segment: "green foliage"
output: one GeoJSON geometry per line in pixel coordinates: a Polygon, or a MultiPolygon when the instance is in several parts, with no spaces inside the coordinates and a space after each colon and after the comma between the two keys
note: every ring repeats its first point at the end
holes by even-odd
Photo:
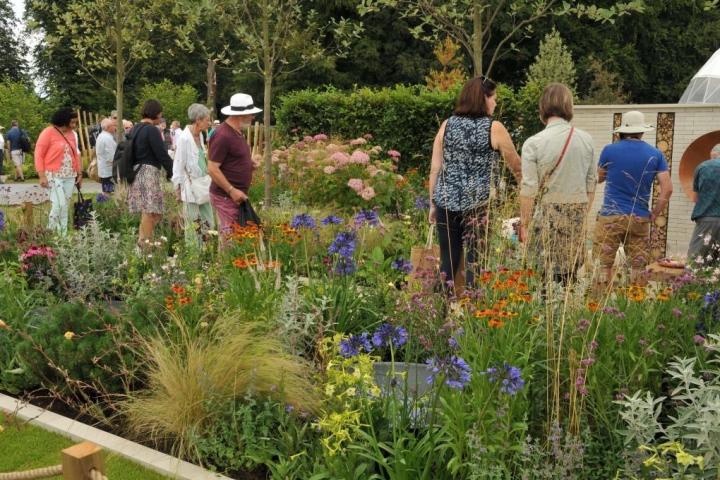
{"type": "Polygon", "coordinates": [[[608,71],[598,59],[591,58],[589,67],[594,76],[591,82],[587,96],[582,99],[582,103],[587,104],[623,104],[628,100],[628,96],[623,90],[623,83],[616,73],[608,71]]]}
{"type": "Polygon", "coordinates": [[[0,57],[0,81],[24,82],[28,80],[27,63],[25,59],[25,46],[20,35],[20,31],[18,23],[10,2],[5,1],[0,3],[0,45],[3,45],[3,53],[0,57]]]}
{"type": "Polygon", "coordinates": [[[281,104],[276,113],[278,128],[283,135],[290,137],[323,133],[349,139],[371,134],[373,142],[387,149],[393,149],[401,152],[401,168],[406,169],[416,166],[428,166],[434,136],[441,122],[450,115],[458,91],[435,92],[422,87],[397,86],[392,88],[375,89],[363,88],[347,92],[331,89],[322,91],[309,89],[293,92],[281,98],[281,104]]]}
{"type": "Polygon", "coordinates": [[[570,52],[563,42],[559,32],[556,29],[547,34],[540,44],[540,50],[533,63],[529,68],[527,80],[528,83],[536,83],[543,89],[547,84],[555,82],[567,85],[571,90],[575,90],[576,75],[574,63],[570,52]]]}
{"type": "Polygon", "coordinates": [[[27,130],[30,136],[32,141],[36,140],[40,132],[49,122],[50,112],[50,106],[45,102],[29,87],[25,84],[17,82],[7,82],[5,83],[0,83],[0,125],[4,126],[7,131],[10,127],[11,120],[18,120],[20,128],[27,130]]]}
{"type": "Polygon", "coordinates": [[[171,121],[176,120],[180,121],[183,125],[188,122],[187,110],[190,105],[197,102],[199,95],[196,89],[189,84],[177,85],[166,79],[158,83],[146,85],[141,88],[137,112],[137,118],[141,117],[140,113],[143,103],[149,99],[156,99],[163,105],[163,115],[169,125],[171,121]]]}

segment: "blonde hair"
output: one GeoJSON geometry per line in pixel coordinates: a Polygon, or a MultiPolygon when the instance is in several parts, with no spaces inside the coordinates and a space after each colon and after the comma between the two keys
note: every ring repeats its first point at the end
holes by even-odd
{"type": "Polygon", "coordinates": [[[562,118],[570,122],[573,117],[573,96],[572,92],[566,85],[559,83],[552,83],[546,86],[540,98],[539,105],[539,112],[541,120],[546,123],[548,118],[554,116],[562,118]]]}

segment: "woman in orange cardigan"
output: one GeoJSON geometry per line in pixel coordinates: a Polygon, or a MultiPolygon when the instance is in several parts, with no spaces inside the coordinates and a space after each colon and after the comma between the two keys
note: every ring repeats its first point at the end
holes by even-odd
{"type": "Polygon", "coordinates": [[[40,180],[40,186],[50,189],[49,195],[51,203],[48,228],[55,231],[61,235],[67,235],[68,219],[68,205],[75,185],[80,186],[82,179],[82,173],[76,137],[74,133],[77,123],[77,113],[70,108],[62,108],[53,114],[50,125],[42,131],[37,141],[35,149],[35,164],[40,180]]]}

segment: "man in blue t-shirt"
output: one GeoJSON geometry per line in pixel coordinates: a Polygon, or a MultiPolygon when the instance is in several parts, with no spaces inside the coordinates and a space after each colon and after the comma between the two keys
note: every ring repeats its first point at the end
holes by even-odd
{"type": "Polygon", "coordinates": [[[700,267],[705,266],[716,266],[720,261],[720,143],[711,150],[711,159],[703,162],[697,167],[694,174],[692,199],[695,204],[691,217],[696,223],[691,239],[688,251],[688,261],[693,263],[700,267]]]}
{"type": "Polygon", "coordinates": [[[635,285],[645,284],[642,274],[650,259],[650,224],[666,207],[672,192],[672,184],[666,160],[662,152],[642,140],[643,133],[654,130],[652,126],[645,124],[643,113],[636,111],[624,113],[621,126],[614,131],[620,135],[620,140],[605,147],[600,156],[598,168],[598,181],[606,183],[603,203],[597,220],[593,244],[593,256],[600,260],[601,272],[596,284],[596,293],[604,293],[613,277],[613,265],[618,247],[622,244],[631,267],[631,282],[635,285]],[[653,182],[657,176],[660,190],[656,203],[650,212],[649,203],[653,182]]]}
{"type": "Polygon", "coordinates": [[[22,149],[21,140],[23,133],[19,128],[17,120],[12,120],[11,124],[11,128],[7,133],[7,140],[10,144],[10,152],[11,158],[15,167],[15,181],[24,181],[23,167],[24,157],[24,153],[22,149]]]}

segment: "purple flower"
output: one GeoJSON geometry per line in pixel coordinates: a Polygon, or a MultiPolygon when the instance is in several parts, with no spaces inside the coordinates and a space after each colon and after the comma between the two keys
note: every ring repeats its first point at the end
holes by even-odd
{"type": "Polygon", "coordinates": [[[349,336],[347,339],[344,339],[339,342],[339,353],[344,358],[349,358],[358,355],[364,351],[368,353],[372,351],[372,346],[370,342],[369,335],[367,332],[362,332],[364,333],[349,336]]]}
{"type": "Polygon", "coordinates": [[[355,215],[354,219],[354,223],[356,227],[361,227],[366,223],[371,226],[379,226],[379,217],[377,213],[373,210],[362,210],[355,215]]]}
{"type": "Polygon", "coordinates": [[[464,333],[464,329],[463,328],[459,328],[455,333],[455,334],[448,339],[448,343],[449,347],[453,349],[457,349],[459,348],[459,344],[457,338],[461,337],[464,333]]]}
{"type": "Polygon", "coordinates": [[[0,211],[0,231],[4,230],[6,222],[5,221],[5,215],[3,211],[1,209],[0,211]]]}
{"type": "Polygon", "coordinates": [[[444,380],[444,384],[451,388],[462,390],[471,380],[471,367],[460,357],[454,355],[447,359],[441,359],[437,357],[427,360],[427,364],[431,369],[431,373],[425,381],[429,384],[433,384],[439,375],[444,380]]]}
{"type": "Polygon", "coordinates": [[[95,199],[97,203],[102,203],[106,202],[110,200],[110,197],[107,195],[103,193],[98,193],[95,199]]]}
{"type": "Polygon", "coordinates": [[[321,224],[324,225],[332,225],[330,224],[338,225],[343,223],[343,219],[337,216],[333,215],[329,215],[321,220],[321,224]]]}
{"type": "Polygon", "coordinates": [[[595,361],[596,360],[592,357],[587,358],[583,359],[580,362],[583,367],[587,367],[593,365],[595,361]]]}
{"type": "Polygon", "coordinates": [[[415,200],[414,205],[416,209],[421,210],[429,210],[430,206],[430,202],[428,198],[423,196],[419,196],[415,198],[415,200]]]}
{"type": "Polygon", "coordinates": [[[577,324],[577,328],[580,332],[584,332],[588,329],[591,324],[590,320],[584,319],[580,319],[577,324]]]}
{"type": "Polygon", "coordinates": [[[354,253],[356,246],[356,237],[354,232],[340,232],[327,250],[330,255],[336,254],[347,259],[351,258],[354,253]]]}
{"type": "Polygon", "coordinates": [[[357,269],[355,262],[350,258],[344,257],[340,257],[336,263],[335,268],[335,273],[342,276],[352,275],[357,269]]]}
{"type": "Polygon", "coordinates": [[[487,371],[483,372],[488,376],[491,383],[499,382],[501,384],[500,391],[511,396],[513,396],[524,387],[525,382],[521,377],[521,370],[517,367],[512,366],[506,363],[501,367],[490,367],[487,371]]]}
{"type": "Polygon", "coordinates": [[[621,344],[625,342],[625,336],[620,334],[621,335],[616,335],[616,342],[619,344],[621,344]]]}
{"type": "Polygon", "coordinates": [[[592,340],[589,345],[589,350],[590,352],[594,352],[599,346],[599,344],[596,340],[592,340]]]}
{"type": "Polygon", "coordinates": [[[385,323],[379,327],[373,334],[372,338],[372,342],[375,347],[380,348],[391,345],[395,348],[400,347],[406,343],[408,338],[408,334],[406,329],[402,327],[396,327],[388,323],[385,323]]]}
{"type": "Polygon", "coordinates": [[[303,213],[294,216],[290,224],[291,228],[296,229],[304,228],[311,229],[316,229],[316,222],[314,218],[308,214],[303,213]]]}
{"type": "Polygon", "coordinates": [[[708,292],[704,297],[704,302],[706,307],[710,305],[717,303],[719,299],[720,301],[720,290],[719,290],[712,293],[708,292]]]}
{"type": "Polygon", "coordinates": [[[682,310],[676,307],[677,308],[673,308],[671,314],[676,318],[680,318],[683,314],[682,310]]]}
{"type": "Polygon", "coordinates": [[[695,335],[693,338],[694,343],[698,345],[701,345],[705,343],[705,338],[701,335],[695,335]]]}
{"type": "Polygon", "coordinates": [[[401,257],[399,257],[391,263],[391,268],[406,274],[409,274],[413,269],[412,263],[409,261],[401,257]]]}

